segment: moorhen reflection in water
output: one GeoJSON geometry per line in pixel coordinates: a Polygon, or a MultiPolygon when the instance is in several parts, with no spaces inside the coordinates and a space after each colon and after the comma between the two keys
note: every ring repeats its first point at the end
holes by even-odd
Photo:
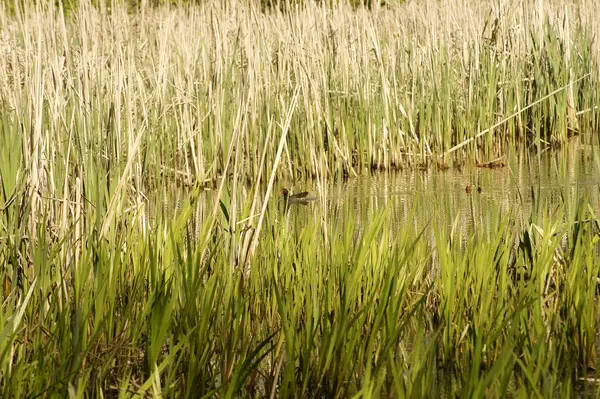
{"type": "Polygon", "coordinates": [[[309,195],[309,192],[302,192],[294,194],[290,194],[288,188],[284,188],[280,191],[280,195],[282,195],[284,200],[285,208],[286,209],[292,204],[298,204],[307,205],[308,203],[316,200],[316,196],[309,195]]]}

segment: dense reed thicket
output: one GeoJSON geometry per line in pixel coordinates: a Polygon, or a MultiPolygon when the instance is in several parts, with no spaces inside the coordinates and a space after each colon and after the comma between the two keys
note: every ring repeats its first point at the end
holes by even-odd
{"type": "Polygon", "coordinates": [[[342,3],[331,8],[309,2],[284,14],[233,0],[190,7],[141,7],[132,14],[120,5],[94,7],[84,0],[71,12],[40,2],[16,9],[0,8],[0,269],[2,281],[2,310],[0,314],[0,397],[261,396],[304,397],[484,395],[563,396],[597,391],[599,290],[598,221],[594,205],[567,197],[552,213],[536,200],[529,220],[518,224],[500,209],[489,209],[489,225],[463,236],[436,215],[424,229],[390,227],[384,209],[362,224],[350,208],[330,211],[325,197],[304,220],[269,201],[276,178],[314,177],[321,189],[334,179],[376,168],[389,169],[487,161],[512,152],[558,146],[577,134],[583,143],[594,142],[598,128],[598,32],[600,8],[595,2],[570,3],[559,1],[481,3],[476,1],[422,2],[358,10],[342,3]]]}
{"type": "Polygon", "coordinates": [[[583,1],[577,4],[541,0],[534,2],[483,3],[466,1],[412,3],[361,10],[342,4],[332,9],[309,2],[286,13],[263,13],[244,2],[228,1],[183,8],[142,8],[130,14],[125,7],[94,8],[82,0],[79,9],[64,16],[60,9],[33,7],[1,14],[0,85],[5,128],[31,135],[26,155],[39,157],[38,171],[67,153],[69,133],[86,151],[103,156],[92,160],[94,167],[120,176],[128,158],[140,191],[142,185],[213,180],[222,173],[230,144],[234,140],[248,180],[274,167],[277,144],[295,92],[300,96],[294,104],[280,174],[292,177],[329,173],[333,176],[358,173],[363,168],[400,168],[443,163],[461,165],[467,160],[486,161],[505,154],[508,147],[531,144],[540,147],[564,143],[571,134],[583,133],[586,138],[598,130],[598,44],[598,3],[583,1]],[[483,132],[481,138],[450,154],[449,150],[483,132]]]}

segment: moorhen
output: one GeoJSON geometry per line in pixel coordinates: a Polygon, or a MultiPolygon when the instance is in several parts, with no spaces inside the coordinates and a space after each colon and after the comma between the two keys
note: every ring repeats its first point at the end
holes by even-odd
{"type": "Polygon", "coordinates": [[[310,202],[316,200],[316,197],[312,196],[309,196],[309,192],[303,192],[294,194],[290,194],[288,188],[284,188],[280,191],[280,195],[282,195],[284,200],[286,209],[291,204],[299,204],[306,205],[310,202]]]}

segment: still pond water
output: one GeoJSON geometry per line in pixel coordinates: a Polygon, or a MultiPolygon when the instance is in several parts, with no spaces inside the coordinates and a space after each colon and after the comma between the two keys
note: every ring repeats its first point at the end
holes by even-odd
{"type": "Polygon", "coordinates": [[[388,173],[382,173],[350,179],[346,182],[334,183],[326,190],[319,190],[316,183],[287,183],[293,192],[309,190],[319,192],[324,199],[308,206],[296,206],[291,211],[295,213],[295,217],[316,216],[320,214],[315,207],[326,207],[327,213],[333,217],[350,213],[360,222],[371,220],[378,212],[387,207],[392,228],[402,229],[410,222],[416,230],[422,228],[434,217],[440,218],[450,226],[454,224],[463,238],[469,235],[475,229],[485,229],[492,217],[500,211],[504,215],[510,215],[523,223],[528,221],[531,213],[532,195],[536,196],[540,205],[547,208],[549,213],[564,201],[568,204],[568,209],[572,209],[576,203],[582,204],[585,198],[596,215],[600,215],[600,163],[589,147],[578,147],[557,151],[547,152],[519,161],[504,161],[505,166],[496,168],[466,167],[461,170],[450,169],[443,171],[436,170],[424,171],[419,170],[388,173]]]}
{"type": "MultiPolygon", "coordinates": [[[[330,223],[343,223],[349,217],[354,218],[356,230],[366,225],[382,210],[387,209],[389,226],[395,232],[409,227],[419,232],[434,218],[449,227],[454,227],[455,239],[465,240],[477,230],[485,232],[493,230],[493,219],[500,213],[515,219],[518,224],[528,224],[531,213],[532,195],[536,196],[538,203],[552,219],[553,212],[561,203],[567,203],[566,209],[571,210],[587,201],[590,210],[596,215],[600,215],[600,153],[589,147],[573,146],[562,150],[545,152],[516,160],[512,158],[502,160],[504,167],[484,168],[471,165],[459,170],[416,170],[369,174],[337,182],[328,182],[320,187],[318,181],[279,181],[275,183],[262,233],[270,223],[292,229],[301,228],[307,218],[325,219],[330,223]],[[294,204],[285,215],[282,208],[283,199],[278,193],[285,186],[292,192],[310,191],[318,196],[318,200],[306,206],[294,204]],[[472,187],[467,194],[467,186],[472,187]]],[[[163,197],[175,199],[168,204],[159,205],[164,220],[171,220],[189,196],[188,190],[175,189],[163,197]]],[[[196,214],[196,234],[200,233],[201,223],[213,213],[215,190],[203,192],[204,200],[199,202],[196,214]]],[[[238,187],[238,207],[254,195],[253,188],[243,187],[238,187]]],[[[255,226],[262,204],[258,204],[253,216],[245,221],[236,221],[236,230],[243,229],[242,225],[255,226]]],[[[226,187],[222,199],[224,204],[230,204],[231,187],[226,187]]]]}

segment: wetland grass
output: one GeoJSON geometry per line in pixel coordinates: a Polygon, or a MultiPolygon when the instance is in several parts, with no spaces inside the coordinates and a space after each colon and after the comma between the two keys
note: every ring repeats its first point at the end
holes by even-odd
{"type": "MultiPolygon", "coordinates": [[[[98,241],[98,225],[90,224],[80,234],[81,245],[70,237],[54,243],[45,236],[47,219],[39,219],[37,240],[11,234],[2,250],[11,287],[4,300],[1,356],[3,397],[37,395],[60,396],[69,392],[96,396],[103,395],[224,396],[317,396],[420,396],[448,394],[475,396],[506,394],[547,397],[559,393],[568,396],[583,389],[597,389],[596,359],[599,306],[598,217],[587,203],[565,202],[550,215],[540,203],[523,226],[499,209],[488,209],[491,223],[463,235],[436,215],[424,229],[391,230],[385,210],[373,215],[367,224],[358,227],[352,209],[330,214],[326,225],[317,206],[313,216],[297,220],[299,215],[290,211],[284,220],[271,213],[264,218],[270,233],[264,234],[246,272],[230,267],[236,261],[230,250],[238,234],[226,210],[222,210],[208,240],[196,239],[194,211],[199,195],[191,194],[175,219],[159,222],[144,235],[125,225],[98,241]]],[[[17,218],[18,206],[8,208],[9,219],[17,218]]],[[[198,227],[204,234],[208,220],[198,227]]]]}
{"type": "Polygon", "coordinates": [[[526,145],[538,150],[566,142],[575,133],[588,144],[598,132],[598,4],[582,1],[578,7],[562,2],[507,2],[501,6],[464,1],[411,3],[367,10],[340,4],[330,8],[309,2],[282,15],[234,0],[187,7],[142,7],[132,12],[117,4],[109,8],[84,1],[68,13],[43,1],[12,10],[0,5],[0,271],[3,284],[0,323],[0,397],[313,397],[532,396],[541,397],[598,394],[599,224],[597,204],[566,195],[552,210],[535,194],[529,218],[521,221],[499,205],[486,210],[489,222],[464,231],[456,228],[441,195],[428,225],[416,229],[409,216],[402,228],[391,227],[386,208],[361,221],[351,207],[329,210],[326,188],[336,179],[371,170],[435,165],[439,157],[452,166],[527,155],[526,145]],[[303,212],[278,213],[271,194],[278,180],[313,177],[321,196],[303,212]],[[488,129],[488,133],[451,153],[447,152],[488,129]]]}

